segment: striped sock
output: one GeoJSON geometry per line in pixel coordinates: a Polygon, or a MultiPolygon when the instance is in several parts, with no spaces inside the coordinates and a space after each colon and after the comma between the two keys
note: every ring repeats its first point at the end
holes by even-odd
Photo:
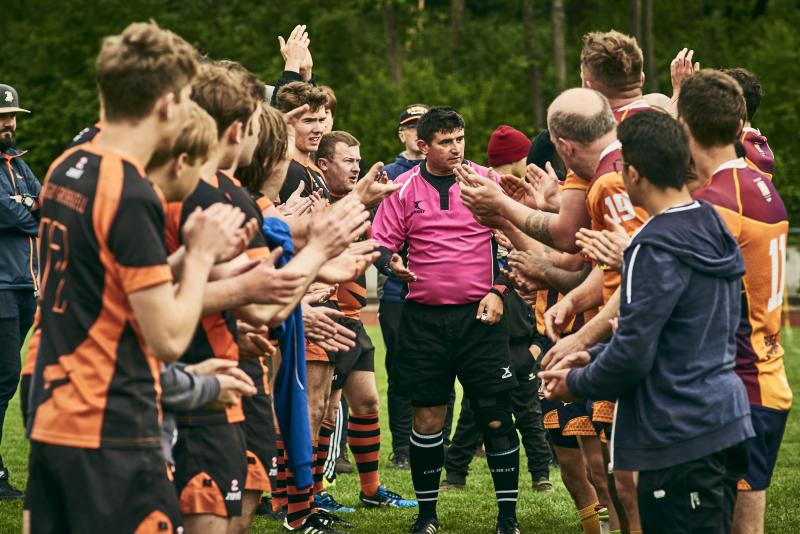
{"type": "Polygon", "coordinates": [[[330,438],[334,431],[334,426],[325,421],[323,421],[320,427],[318,443],[316,448],[317,452],[317,458],[314,464],[314,470],[313,474],[314,480],[314,494],[318,494],[324,490],[324,467],[328,457],[330,445],[330,438]]]}
{"type": "Polygon", "coordinates": [[[601,528],[599,515],[595,507],[600,503],[595,502],[588,506],[578,510],[578,514],[582,530],[584,534],[601,534],[601,528]]]}
{"type": "Polygon", "coordinates": [[[443,433],[440,431],[434,434],[424,435],[418,433],[412,429],[412,434],[410,439],[409,456],[413,483],[419,507],[419,518],[436,517],[436,511],[441,473],[444,463],[444,454],[443,433]]]}
{"type": "Polygon", "coordinates": [[[286,470],[287,474],[288,506],[286,520],[288,524],[291,528],[298,528],[303,525],[308,516],[312,513],[312,509],[311,502],[313,485],[303,489],[298,489],[295,484],[294,474],[287,465],[286,470]]]}
{"type": "MultiPolygon", "coordinates": [[[[312,470],[312,496],[317,493],[317,473],[318,451],[318,440],[312,440],[312,464],[311,462],[312,470]]],[[[320,481],[320,488],[321,486],[321,479],[320,481]]]]}
{"type": "Polygon", "coordinates": [[[379,468],[380,442],[380,426],[378,413],[374,413],[357,416],[350,414],[348,425],[348,443],[355,459],[360,479],[361,491],[368,496],[375,495],[380,485],[379,468]]]}
{"type": "Polygon", "coordinates": [[[272,503],[273,511],[278,511],[288,505],[287,486],[286,457],[282,438],[279,433],[276,440],[277,471],[276,478],[276,483],[273,488],[272,497],[272,503]]]}
{"type": "Polygon", "coordinates": [[[486,448],[486,457],[489,469],[493,479],[500,517],[515,517],[518,493],[519,475],[519,443],[516,433],[516,429],[512,429],[514,439],[509,440],[512,448],[505,450],[494,450],[491,439],[485,440],[484,444],[486,448]]]}

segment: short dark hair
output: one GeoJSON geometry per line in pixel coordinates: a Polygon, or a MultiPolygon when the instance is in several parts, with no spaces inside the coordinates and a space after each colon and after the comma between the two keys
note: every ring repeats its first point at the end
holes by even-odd
{"type": "Polygon", "coordinates": [[[724,146],[732,144],[736,141],[740,128],[740,121],[746,119],[746,106],[741,88],[735,80],[725,73],[710,69],[704,69],[682,81],[678,105],[679,117],[686,123],[694,139],[704,147],[724,146]]]}
{"type": "Polygon", "coordinates": [[[751,72],[743,68],[732,68],[721,71],[732,77],[741,87],[746,104],[747,116],[747,120],[751,122],[759,107],[763,96],[761,85],[757,77],[751,72]]]}
{"type": "Polygon", "coordinates": [[[687,135],[684,128],[667,113],[653,110],[649,110],[635,114],[618,125],[617,136],[622,145],[622,152],[625,162],[634,167],[646,179],[660,189],[674,188],[681,190],[687,179],[687,172],[690,158],[687,135]]]}
{"type": "Polygon", "coordinates": [[[464,129],[465,125],[463,117],[451,107],[441,106],[433,107],[420,118],[417,124],[417,137],[428,144],[432,143],[436,133],[451,133],[460,129],[464,129]]]}
{"type": "Polygon", "coordinates": [[[342,131],[332,131],[322,136],[316,155],[317,159],[323,158],[328,160],[332,159],[335,153],[336,145],[341,142],[345,144],[348,147],[359,146],[360,144],[358,140],[348,132],[342,131]]]}

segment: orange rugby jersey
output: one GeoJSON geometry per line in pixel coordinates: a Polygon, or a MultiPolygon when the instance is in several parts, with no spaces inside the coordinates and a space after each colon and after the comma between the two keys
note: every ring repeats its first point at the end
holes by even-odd
{"type": "MultiPolygon", "coordinates": [[[[544,289],[538,291],[534,308],[537,332],[542,335],[546,334],[544,319],[544,314],[553,306],[562,299],[564,295],[560,294],[556,289],[544,289]]],[[[570,321],[562,333],[562,335],[568,335],[577,331],[587,322],[597,314],[597,308],[576,314],[570,321]]]]}
{"type": "Polygon", "coordinates": [[[130,293],[172,281],[164,238],[164,212],[161,198],[138,164],[115,152],[86,144],[68,150],[51,166],[42,195],[40,249],[42,261],[41,326],[40,345],[31,385],[31,439],[45,443],[86,448],[113,447],[160,447],[160,362],[153,357],[141,336],[128,299],[130,293]]]}
{"type": "MultiPolygon", "coordinates": [[[[612,229],[606,224],[604,216],[608,215],[625,229],[630,237],[649,217],[645,210],[633,206],[627,193],[621,174],[614,170],[614,162],[622,159],[621,146],[620,141],[615,141],[601,153],[600,160],[594,177],[588,185],[586,200],[587,209],[591,218],[593,230],[612,229]]],[[[604,270],[603,275],[603,299],[606,304],[620,284],[620,273],[601,266],[604,270]]]]}
{"type": "MultiPolygon", "coordinates": [[[[338,284],[337,290],[335,295],[339,308],[346,317],[359,320],[361,316],[361,311],[366,305],[366,297],[367,289],[366,274],[362,273],[359,277],[354,280],[345,282],[338,284]]],[[[335,202],[345,197],[341,197],[331,194],[330,197],[331,202],[335,202]]],[[[364,236],[356,240],[358,241],[363,240],[364,236]]]]}
{"type": "Polygon", "coordinates": [[[743,278],[741,321],[737,331],[737,347],[736,370],[746,387],[750,403],[782,411],[791,409],[792,393],[787,380],[783,362],[784,350],[780,343],[781,317],[786,275],[786,245],[789,226],[787,212],[780,196],[771,181],[766,176],[752,168],[742,158],[726,162],[716,170],[704,187],[693,193],[694,198],[705,200],[714,204],[741,248],[744,257],[746,272],[743,278]]]}

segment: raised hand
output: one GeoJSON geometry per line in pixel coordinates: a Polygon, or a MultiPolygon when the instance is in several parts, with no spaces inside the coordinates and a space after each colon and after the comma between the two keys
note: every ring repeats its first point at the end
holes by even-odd
{"type": "Polygon", "coordinates": [[[343,316],[342,312],[328,307],[312,307],[303,303],[303,316],[305,333],[308,338],[325,349],[334,352],[345,351],[355,346],[355,341],[356,334],[344,326],[335,321],[343,316]]]}
{"type": "Polygon", "coordinates": [[[567,376],[570,369],[563,369],[555,371],[543,371],[538,374],[543,382],[543,390],[545,398],[552,401],[573,402],[578,400],[569,390],[567,386],[567,376]]]}
{"type": "Polygon", "coordinates": [[[229,261],[237,257],[246,250],[248,246],[260,230],[257,218],[252,218],[237,230],[237,240],[229,250],[225,252],[220,260],[222,262],[229,261]]]}
{"type": "Polygon", "coordinates": [[[310,222],[308,231],[309,237],[306,247],[315,247],[329,259],[338,255],[342,252],[357,238],[366,232],[369,228],[370,224],[368,220],[370,214],[356,195],[348,195],[331,206],[314,213],[310,222]]]}
{"type": "Polygon", "coordinates": [[[402,257],[398,254],[393,254],[389,266],[392,270],[397,278],[404,282],[415,282],[417,279],[416,275],[407,268],[403,262],[402,257]]]}
{"type": "Polygon", "coordinates": [[[678,97],[683,80],[689,77],[700,70],[700,65],[699,61],[692,64],[694,51],[687,48],[683,48],[670,63],[670,74],[673,91],[673,95],[672,99],[674,100],[678,97]]]}
{"type": "Polygon", "coordinates": [[[355,280],[365,272],[367,268],[379,258],[379,254],[376,250],[377,244],[373,239],[352,244],[345,252],[328,261],[320,270],[317,276],[318,280],[329,284],[345,282],[355,280]]]}
{"type": "Polygon", "coordinates": [[[306,29],[306,25],[296,25],[286,41],[281,35],[278,38],[281,54],[285,61],[285,70],[300,73],[302,65],[309,53],[308,49],[310,42],[306,29]]]}
{"type": "Polygon", "coordinates": [[[315,304],[321,304],[329,300],[329,298],[336,293],[337,286],[321,282],[314,282],[308,288],[303,298],[302,302],[310,305],[315,304]]]}
{"type": "Polygon", "coordinates": [[[487,221],[491,221],[491,217],[498,216],[505,194],[499,185],[491,179],[484,178],[467,165],[462,165],[454,168],[456,178],[460,185],[462,203],[471,211],[474,216],[486,218],[487,221]]]}
{"type": "Polygon", "coordinates": [[[530,251],[521,251],[517,250],[510,253],[508,257],[508,264],[513,272],[526,278],[533,282],[546,283],[546,274],[548,269],[552,266],[552,262],[541,254],[536,254],[530,251]]]}
{"type": "Polygon", "coordinates": [[[386,174],[382,172],[384,166],[382,162],[376,162],[370,169],[365,176],[358,181],[353,192],[361,201],[368,210],[378,206],[382,200],[388,197],[395,191],[401,188],[402,184],[390,182],[386,174]]]}
{"type": "Polygon", "coordinates": [[[545,312],[544,317],[545,328],[547,336],[553,341],[559,341],[561,334],[568,325],[575,315],[574,305],[568,296],[563,298],[545,312]]]}
{"type": "Polygon", "coordinates": [[[576,242],[582,249],[583,255],[615,271],[621,272],[623,263],[623,254],[629,243],[630,239],[625,229],[609,216],[604,215],[606,223],[611,230],[596,231],[585,228],[580,229],[576,235],[576,242]]]}
{"type": "Polygon", "coordinates": [[[246,287],[248,287],[252,302],[256,304],[264,304],[285,305],[290,303],[304,287],[304,274],[284,269],[276,269],[274,263],[282,253],[282,249],[278,247],[267,256],[259,261],[257,265],[242,275],[247,278],[246,287]]]}
{"type": "Polygon", "coordinates": [[[240,230],[246,216],[239,208],[223,203],[217,203],[204,210],[196,209],[187,219],[182,228],[182,237],[188,253],[198,253],[205,254],[212,258],[214,263],[222,262],[230,252],[240,246],[243,236],[240,230]]]}
{"type": "Polygon", "coordinates": [[[509,174],[505,174],[500,177],[500,186],[507,195],[516,201],[533,209],[538,208],[534,195],[534,190],[530,183],[525,180],[509,174]]]}
{"type": "Polygon", "coordinates": [[[561,194],[558,177],[549,161],[543,169],[534,164],[528,165],[526,169],[526,177],[531,186],[534,201],[536,208],[545,211],[556,213],[560,211],[561,199],[561,194]]]}

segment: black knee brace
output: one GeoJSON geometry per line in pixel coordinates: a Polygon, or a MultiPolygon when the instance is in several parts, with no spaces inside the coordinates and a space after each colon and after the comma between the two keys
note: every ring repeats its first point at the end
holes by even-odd
{"type": "Polygon", "coordinates": [[[475,414],[476,420],[482,430],[487,453],[508,451],[519,446],[519,441],[512,417],[512,409],[507,393],[489,397],[481,397],[470,399],[470,405],[475,414]],[[496,428],[492,427],[491,422],[498,422],[501,424],[496,428]]]}

